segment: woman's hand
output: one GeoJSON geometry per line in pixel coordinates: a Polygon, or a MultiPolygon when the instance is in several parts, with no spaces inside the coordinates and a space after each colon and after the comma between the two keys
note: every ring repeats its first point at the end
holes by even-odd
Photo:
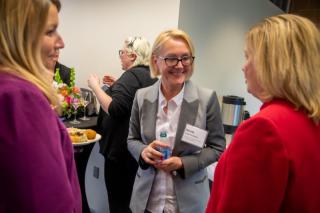
{"type": "Polygon", "coordinates": [[[110,86],[114,85],[113,84],[116,80],[116,78],[112,76],[108,75],[105,75],[103,78],[103,83],[108,85],[110,86]]]}
{"type": "Polygon", "coordinates": [[[141,156],[145,162],[151,165],[155,165],[161,162],[162,153],[157,150],[158,147],[168,147],[169,145],[160,141],[156,140],[155,140],[152,142],[142,151],[141,156]]]}
{"type": "Polygon", "coordinates": [[[141,156],[145,162],[153,166],[158,169],[163,170],[166,172],[169,172],[177,170],[183,167],[183,164],[181,158],[176,156],[171,157],[165,160],[161,160],[162,156],[162,153],[157,150],[158,147],[168,147],[170,146],[166,143],[156,140],[151,143],[142,151],[141,156]]]}
{"type": "Polygon", "coordinates": [[[88,83],[89,88],[92,88],[90,89],[95,90],[95,88],[100,87],[100,82],[99,78],[96,74],[92,74],[89,76],[88,83]]]}
{"type": "Polygon", "coordinates": [[[177,170],[183,167],[183,164],[181,158],[176,156],[173,156],[169,158],[160,162],[155,165],[154,164],[155,168],[163,170],[166,172],[169,172],[177,170]]]}

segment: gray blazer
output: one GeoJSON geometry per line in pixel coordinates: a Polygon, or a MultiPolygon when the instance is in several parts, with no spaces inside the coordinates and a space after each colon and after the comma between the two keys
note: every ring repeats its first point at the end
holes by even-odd
{"type": "MultiPolygon", "coordinates": [[[[197,87],[191,81],[187,81],[185,85],[184,97],[181,107],[181,112],[178,124],[174,148],[171,155],[181,157],[184,167],[181,171],[173,172],[173,177],[178,206],[181,213],[204,213],[209,196],[209,187],[206,169],[207,166],[218,160],[225,147],[225,140],[219,105],[216,93],[210,90],[197,87]],[[204,147],[200,148],[181,141],[186,124],[190,124],[209,131],[204,147]]],[[[160,80],[151,86],[137,91],[134,101],[131,115],[128,139],[128,149],[140,165],[137,172],[133,189],[130,207],[133,213],[144,213],[156,173],[156,168],[145,164],[140,156],[143,149],[156,138],[155,133],[156,122],[160,80]]]]}

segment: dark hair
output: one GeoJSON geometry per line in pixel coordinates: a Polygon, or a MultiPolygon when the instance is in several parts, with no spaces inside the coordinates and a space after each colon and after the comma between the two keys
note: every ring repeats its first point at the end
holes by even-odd
{"type": "Polygon", "coordinates": [[[58,11],[60,11],[61,7],[61,3],[60,0],[50,0],[52,3],[53,4],[55,5],[58,11]]]}

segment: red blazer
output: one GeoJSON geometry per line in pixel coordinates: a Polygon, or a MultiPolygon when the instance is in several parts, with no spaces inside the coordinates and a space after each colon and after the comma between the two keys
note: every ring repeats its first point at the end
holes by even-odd
{"type": "Polygon", "coordinates": [[[214,181],[210,198],[207,208],[207,213],[230,213],[243,212],[247,213],[254,212],[259,213],[288,212],[293,213],[320,212],[320,125],[316,125],[301,111],[296,111],[291,104],[283,100],[274,100],[263,105],[259,113],[241,124],[235,134],[232,142],[220,159],[217,166],[214,177],[214,181]]]}

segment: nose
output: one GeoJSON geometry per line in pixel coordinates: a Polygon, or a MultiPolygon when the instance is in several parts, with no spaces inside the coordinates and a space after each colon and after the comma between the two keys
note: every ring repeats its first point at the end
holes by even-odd
{"type": "Polygon", "coordinates": [[[58,34],[58,39],[56,45],[57,48],[59,49],[63,49],[65,45],[63,40],[61,36],[59,35],[58,34]]]}
{"type": "Polygon", "coordinates": [[[178,68],[183,68],[184,67],[181,60],[179,60],[175,67],[178,68]]]}

